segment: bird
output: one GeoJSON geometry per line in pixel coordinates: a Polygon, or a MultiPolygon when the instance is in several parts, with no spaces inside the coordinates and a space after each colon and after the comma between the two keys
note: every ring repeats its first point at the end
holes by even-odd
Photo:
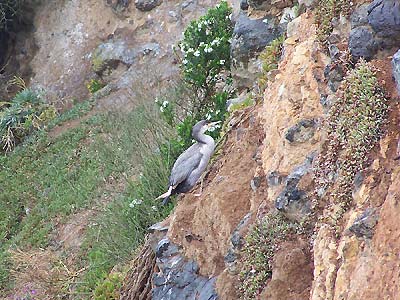
{"type": "Polygon", "coordinates": [[[221,121],[213,122],[209,122],[206,120],[201,120],[194,125],[192,129],[192,138],[197,141],[181,154],[174,163],[169,179],[168,191],[157,198],[158,199],[164,199],[162,203],[164,205],[168,204],[172,195],[184,193],[191,191],[205,170],[212,155],[215,149],[215,142],[213,138],[205,133],[208,129],[212,128],[221,121]]]}

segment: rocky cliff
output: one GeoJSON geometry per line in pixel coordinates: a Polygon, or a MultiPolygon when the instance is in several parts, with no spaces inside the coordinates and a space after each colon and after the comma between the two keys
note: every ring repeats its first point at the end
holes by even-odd
{"type": "MultiPolygon", "coordinates": [[[[267,87],[262,91],[263,101],[255,107],[233,115],[231,128],[223,149],[214,163],[205,180],[205,189],[199,198],[189,195],[182,198],[170,218],[163,223],[163,240],[177,248],[172,256],[196,262],[197,275],[215,279],[215,291],[206,284],[207,296],[202,295],[199,299],[251,299],[243,290],[243,268],[247,238],[255,227],[276,210],[288,220],[301,221],[304,230],[287,236],[275,243],[272,256],[264,256],[265,261],[270,259],[271,273],[263,282],[257,284],[256,299],[396,299],[400,297],[398,288],[399,266],[397,255],[399,251],[398,240],[400,230],[396,216],[397,199],[399,191],[398,143],[399,139],[398,114],[398,94],[395,83],[397,60],[393,60],[394,74],[392,70],[392,58],[399,46],[394,42],[398,37],[398,5],[396,1],[351,2],[350,6],[342,5],[343,10],[329,20],[332,26],[327,32],[321,32],[321,25],[316,22],[318,11],[324,9],[324,2],[300,1],[300,14],[285,24],[270,29],[268,37],[257,35],[258,26],[247,24],[261,18],[279,18],[294,4],[289,1],[249,1],[239,12],[236,27],[243,26],[249,31],[236,37],[238,44],[245,45],[247,53],[246,60],[237,55],[237,80],[242,83],[256,80],[249,73],[258,51],[249,41],[264,39],[255,43],[268,45],[284,28],[286,36],[278,69],[270,72],[267,87]],[[374,141],[366,140],[356,146],[369,149],[364,152],[355,171],[345,163],[328,176],[332,184],[321,189],[320,183],[321,169],[337,162],[323,160],[332,151],[333,138],[328,125],[338,98],[343,97],[343,89],[353,88],[347,81],[359,58],[367,59],[379,86],[384,92],[389,109],[388,115],[383,110],[379,118],[385,119],[379,133],[374,141]],[[349,189],[350,197],[345,205],[337,200],[341,190],[349,189]],[[351,169],[355,176],[345,177],[346,184],[337,186],[346,170],[351,169]],[[250,15],[250,19],[244,21],[244,15],[250,15]],[[268,10],[270,4],[277,12],[268,10]]],[[[155,263],[161,268],[157,276],[165,276],[162,286],[165,292],[162,297],[154,295],[156,299],[196,299],[196,292],[187,294],[179,292],[193,284],[195,275],[181,286],[164,272],[163,253],[155,263]]],[[[174,275],[178,278],[187,274],[183,271],[174,275]]],[[[355,112],[348,117],[358,118],[355,112]]],[[[350,148],[357,153],[359,148],[350,148]]],[[[159,242],[156,251],[162,246],[159,242]]],[[[255,266],[253,272],[259,272],[255,266]]]]}
{"type": "MultiPolygon", "coordinates": [[[[194,195],[200,188],[181,197],[168,218],[150,227],[147,241],[131,265],[121,288],[121,299],[181,300],[186,299],[213,300],[260,299],[283,300],[400,299],[400,224],[398,220],[400,189],[400,147],[399,118],[400,64],[400,3],[395,0],[353,1],[271,0],[257,1],[231,1],[235,26],[231,47],[233,78],[239,96],[230,103],[240,103],[249,97],[255,100],[253,105],[231,112],[221,144],[201,183],[201,196],[194,195]],[[278,45],[275,50],[260,55],[270,45],[278,45]],[[277,66],[264,57],[273,54],[277,66]]],[[[140,96],[133,87],[160,88],[179,74],[171,47],[190,20],[202,14],[215,1],[135,1],[135,10],[129,1],[106,1],[107,9],[96,1],[69,1],[58,10],[56,2],[44,4],[54,14],[37,14],[35,38],[40,47],[29,61],[32,71],[31,84],[49,90],[50,100],[68,107],[74,98],[88,95],[82,82],[98,75],[108,84],[96,104],[96,110],[130,109],[136,105],[133,100],[140,96]]]]}

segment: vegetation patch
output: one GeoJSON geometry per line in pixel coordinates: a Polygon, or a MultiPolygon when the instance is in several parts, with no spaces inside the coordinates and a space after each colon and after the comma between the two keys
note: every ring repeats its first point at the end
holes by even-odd
{"type": "Polygon", "coordinates": [[[316,9],[316,23],[318,27],[317,32],[317,37],[320,42],[327,45],[329,36],[332,32],[334,27],[333,20],[339,18],[341,15],[346,16],[349,14],[352,6],[352,2],[347,0],[319,0],[316,9]]]}
{"type": "Polygon", "coordinates": [[[97,79],[91,79],[86,85],[87,89],[89,90],[90,94],[93,94],[103,88],[106,85],[103,82],[97,79]]]}
{"type": "Polygon", "coordinates": [[[122,286],[124,275],[120,273],[110,273],[104,281],[103,283],[99,284],[94,292],[94,300],[118,300],[120,299],[120,295],[119,291],[122,286]]]}
{"type": "Polygon", "coordinates": [[[0,107],[0,142],[1,150],[7,152],[11,151],[17,143],[21,142],[25,137],[34,131],[42,128],[50,121],[56,117],[56,111],[54,106],[46,104],[44,102],[41,95],[29,89],[25,89],[20,92],[9,102],[2,102],[2,107],[0,107]]]}
{"type": "Polygon", "coordinates": [[[184,80],[200,91],[205,99],[212,95],[215,85],[218,80],[218,76],[222,70],[230,70],[230,43],[233,32],[233,25],[229,18],[232,10],[228,5],[226,1],[223,1],[214,8],[209,9],[206,15],[202,16],[199,20],[192,21],[185,31],[183,40],[180,44],[180,48],[183,54],[183,58],[181,66],[184,80]]]}
{"type": "Polygon", "coordinates": [[[278,64],[282,54],[283,50],[283,44],[286,36],[282,36],[272,41],[260,54],[259,58],[262,64],[262,73],[258,80],[259,85],[261,90],[265,90],[268,80],[267,76],[269,72],[278,68],[278,64]]]}
{"type": "Polygon", "coordinates": [[[240,299],[247,300],[257,299],[257,297],[264,287],[267,281],[272,276],[272,265],[274,254],[277,250],[281,242],[285,241],[293,234],[301,232],[302,228],[299,224],[288,220],[278,212],[272,212],[268,214],[253,227],[247,235],[245,239],[245,244],[241,254],[241,271],[239,275],[240,287],[239,285],[240,299]]]}
{"type": "Polygon", "coordinates": [[[388,99],[376,76],[376,70],[369,64],[364,61],[360,61],[344,80],[338,92],[338,100],[331,106],[326,122],[327,141],[325,145],[325,151],[320,158],[316,173],[315,179],[318,185],[317,190],[326,191],[331,188],[330,192],[334,204],[339,204],[340,208],[333,217],[335,221],[342,216],[352,201],[352,191],[356,174],[364,169],[367,165],[368,155],[379,140],[383,132],[383,128],[387,121],[389,106],[388,99]]]}

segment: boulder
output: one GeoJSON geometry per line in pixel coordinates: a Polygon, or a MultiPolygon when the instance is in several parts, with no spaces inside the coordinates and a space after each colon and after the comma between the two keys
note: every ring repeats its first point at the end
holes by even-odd
{"type": "Polygon", "coordinates": [[[315,120],[313,119],[305,119],[300,121],[289,129],[285,135],[286,140],[290,141],[289,142],[289,143],[294,144],[303,143],[311,139],[314,135],[316,130],[317,124],[315,120]]]}
{"type": "Polygon", "coordinates": [[[362,57],[369,61],[371,59],[377,54],[378,50],[392,49],[393,47],[397,46],[400,41],[400,2],[397,0],[376,0],[369,4],[365,4],[358,7],[354,10],[350,18],[352,30],[351,29],[349,40],[349,48],[353,58],[357,60],[362,57]]]}
{"type": "Polygon", "coordinates": [[[311,211],[311,205],[308,197],[306,192],[300,187],[300,182],[304,176],[310,172],[312,168],[312,163],[314,159],[315,155],[314,153],[308,156],[303,164],[297,167],[289,174],[285,180],[283,189],[278,196],[275,201],[275,207],[286,216],[290,220],[300,221],[304,219],[311,211]]]}
{"type": "Polygon", "coordinates": [[[149,11],[160,5],[162,2],[162,0],[135,0],[135,4],[136,8],[142,11],[149,11]]]}
{"type": "Polygon", "coordinates": [[[351,30],[349,40],[349,46],[350,52],[354,59],[358,59],[362,57],[368,60],[372,59],[378,50],[378,46],[377,42],[374,37],[372,30],[367,26],[361,26],[351,30]]]}
{"type": "Polygon", "coordinates": [[[376,210],[371,208],[368,208],[356,219],[349,229],[350,231],[351,232],[359,238],[366,238],[370,239],[372,238],[374,233],[374,229],[378,221],[378,214],[376,210]]]}
{"type": "Polygon", "coordinates": [[[275,39],[284,34],[286,27],[284,24],[279,24],[276,18],[268,17],[253,20],[243,13],[241,12],[238,17],[235,24],[231,46],[232,66],[232,72],[238,88],[251,87],[256,80],[260,71],[260,66],[256,59],[259,53],[269,44],[275,39]]]}
{"type": "Polygon", "coordinates": [[[248,1],[246,0],[241,0],[240,3],[240,8],[243,10],[247,10],[249,8],[248,1]]]}
{"type": "Polygon", "coordinates": [[[397,0],[374,0],[370,5],[368,9],[368,22],[376,33],[378,37],[386,38],[390,40],[392,39],[398,41],[400,40],[400,2],[397,0]]]}

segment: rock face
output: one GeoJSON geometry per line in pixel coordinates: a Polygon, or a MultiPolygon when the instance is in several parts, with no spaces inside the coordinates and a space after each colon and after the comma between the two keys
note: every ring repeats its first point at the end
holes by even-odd
{"type": "Polygon", "coordinates": [[[162,0],[135,0],[135,4],[136,8],[142,11],[149,11],[153,9],[162,3],[162,0]]]}
{"type": "Polygon", "coordinates": [[[273,17],[267,17],[253,20],[241,12],[235,24],[231,47],[231,53],[233,68],[232,72],[238,87],[251,87],[253,84],[259,73],[259,68],[256,59],[257,54],[261,52],[265,47],[275,39],[281,36],[285,30],[285,26],[281,24],[278,24],[277,19],[273,17]]]}
{"type": "Polygon", "coordinates": [[[165,222],[150,226],[150,231],[153,233],[150,240],[150,244],[155,254],[157,267],[159,271],[154,274],[152,280],[153,287],[151,295],[151,299],[156,300],[178,300],[187,299],[214,300],[218,299],[215,289],[215,278],[210,278],[199,275],[199,266],[195,261],[186,259],[179,250],[178,246],[174,244],[166,237],[169,227],[165,222]]]}
{"type": "Polygon", "coordinates": [[[400,50],[398,51],[397,51],[395,55],[394,55],[392,60],[393,74],[397,87],[398,92],[400,93],[400,50]]]}
{"type": "MultiPolygon", "coordinates": [[[[88,98],[88,91],[85,83],[93,78],[93,52],[97,47],[102,48],[102,55],[108,52],[112,67],[117,59],[119,63],[117,69],[111,68],[113,74],[105,81],[112,84],[109,95],[104,97],[99,102],[100,109],[131,107],[135,105],[136,91],[140,90],[142,85],[149,87],[175,78],[179,72],[179,68],[173,61],[173,51],[171,46],[176,44],[180,37],[183,30],[190,21],[204,14],[208,8],[216,3],[214,0],[186,1],[179,3],[172,1],[164,2],[162,6],[145,13],[133,7],[134,1],[120,0],[113,0],[101,1],[89,0],[84,2],[78,1],[51,1],[41,2],[34,19],[34,38],[38,48],[30,64],[33,76],[31,82],[34,87],[42,87],[46,92],[47,100],[54,103],[65,103],[67,107],[75,100],[81,101],[88,98]],[[134,60],[134,66],[130,65],[134,60]]],[[[162,1],[146,1],[140,2],[143,7],[148,7],[146,3],[157,4],[162,1]]]]}

